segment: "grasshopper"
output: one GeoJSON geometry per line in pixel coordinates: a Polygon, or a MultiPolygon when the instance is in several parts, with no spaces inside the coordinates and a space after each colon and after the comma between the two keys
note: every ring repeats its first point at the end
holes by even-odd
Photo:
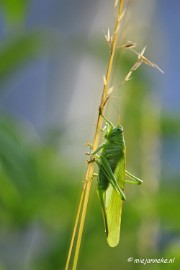
{"type": "Polygon", "coordinates": [[[120,237],[120,226],[121,222],[122,206],[123,202],[126,198],[124,192],[125,182],[136,184],[141,184],[143,181],[130,173],[126,169],[126,147],[123,132],[123,127],[118,124],[115,126],[110,122],[108,121],[106,117],[102,115],[105,121],[105,125],[104,129],[106,142],[101,145],[94,151],[91,154],[90,152],[91,158],[89,162],[96,162],[99,168],[99,171],[97,177],[97,190],[102,210],[105,228],[107,239],[109,246],[114,247],[118,245],[120,237]],[[133,180],[126,180],[126,176],[130,177],[133,180]],[[96,154],[100,151],[100,155],[96,154]]]}

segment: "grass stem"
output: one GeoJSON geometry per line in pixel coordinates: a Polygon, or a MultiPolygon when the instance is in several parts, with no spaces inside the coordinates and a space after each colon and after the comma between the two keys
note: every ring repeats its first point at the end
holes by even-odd
{"type": "MultiPolygon", "coordinates": [[[[67,259],[66,264],[65,270],[69,269],[70,260],[72,256],[72,252],[75,240],[76,232],[77,234],[77,239],[75,249],[72,269],[75,270],[77,269],[77,265],[79,254],[81,243],[85,220],[89,198],[90,191],[92,182],[92,178],[94,170],[94,163],[89,163],[88,166],[83,186],[80,200],[77,213],[74,227],[67,259]],[[78,222],[79,224],[79,230],[78,227],[78,222]]],[[[99,112],[97,120],[96,129],[92,146],[92,149],[96,149],[98,146],[101,133],[102,123],[102,114],[108,98],[108,91],[112,70],[115,52],[117,43],[118,35],[119,30],[123,12],[123,6],[124,0],[120,0],[118,8],[117,16],[115,24],[114,31],[111,44],[109,61],[105,78],[105,81],[101,98],[101,101],[99,107],[99,112]]]]}

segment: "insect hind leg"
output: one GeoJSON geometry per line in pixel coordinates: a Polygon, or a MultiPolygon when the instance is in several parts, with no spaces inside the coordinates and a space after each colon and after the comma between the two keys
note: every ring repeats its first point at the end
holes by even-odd
{"type": "Polygon", "coordinates": [[[143,183],[143,180],[140,179],[136,177],[130,173],[126,170],[125,172],[127,176],[128,176],[132,179],[134,180],[125,180],[125,182],[139,185],[143,183]]]}
{"type": "Polygon", "coordinates": [[[106,158],[107,157],[101,156],[101,163],[102,161],[101,165],[104,170],[105,171],[109,181],[113,187],[118,193],[121,196],[122,200],[126,200],[126,197],[124,193],[120,187],[119,186],[114,175],[110,166],[106,158]]]}

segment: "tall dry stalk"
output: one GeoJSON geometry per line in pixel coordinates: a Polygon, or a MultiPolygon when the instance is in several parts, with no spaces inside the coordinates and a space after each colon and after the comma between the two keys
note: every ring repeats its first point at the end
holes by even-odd
{"type": "MultiPolygon", "coordinates": [[[[78,260],[83,231],[87,208],[92,181],[92,179],[94,168],[94,163],[89,163],[88,166],[82,191],[79,205],[77,213],[74,227],[67,259],[65,269],[68,270],[71,257],[72,257],[72,251],[74,244],[76,233],[77,233],[77,239],[76,243],[72,269],[74,270],[76,269],[78,260]],[[79,224],[79,230],[78,227],[78,222],[79,224]]],[[[104,110],[105,105],[108,97],[108,92],[110,81],[115,52],[117,43],[118,33],[122,16],[124,0],[120,0],[118,8],[117,16],[112,37],[110,37],[109,30],[108,31],[107,41],[109,42],[110,46],[110,55],[106,75],[104,78],[104,85],[101,99],[99,107],[99,112],[97,120],[95,133],[93,142],[92,149],[96,149],[98,146],[101,132],[102,124],[102,118],[101,114],[104,110]]],[[[114,5],[117,5],[118,0],[114,5]]]]}

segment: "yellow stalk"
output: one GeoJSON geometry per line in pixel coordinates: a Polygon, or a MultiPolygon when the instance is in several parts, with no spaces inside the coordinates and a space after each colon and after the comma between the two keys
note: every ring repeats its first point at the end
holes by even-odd
{"type": "MultiPolygon", "coordinates": [[[[75,240],[76,233],[78,228],[78,222],[79,224],[79,228],[77,236],[77,240],[75,250],[72,270],[76,270],[79,254],[83,231],[87,208],[89,197],[92,182],[92,178],[94,170],[94,163],[89,163],[88,166],[83,186],[80,200],[77,213],[74,227],[67,259],[66,264],[65,270],[68,270],[71,257],[72,257],[72,251],[75,240]],[[82,208],[82,212],[81,214],[81,210],[82,208]]],[[[120,0],[118,10],[117,16],[115,24],[114,31],[112,38],[110,55],[106,74],[105,79],[101,100],[99,108],[99,112],[96,127],[92,149],[96,149],[98,146],[101,132],[102,124],[102,118],[101,114],[104,110],[108,95],[108,88],[110,81],[111,76],[114,57],[115,52],[117,43],[118,33],[120,26],[121,19],[123,14],[123,6],[124,0],[120,0]]]]}

